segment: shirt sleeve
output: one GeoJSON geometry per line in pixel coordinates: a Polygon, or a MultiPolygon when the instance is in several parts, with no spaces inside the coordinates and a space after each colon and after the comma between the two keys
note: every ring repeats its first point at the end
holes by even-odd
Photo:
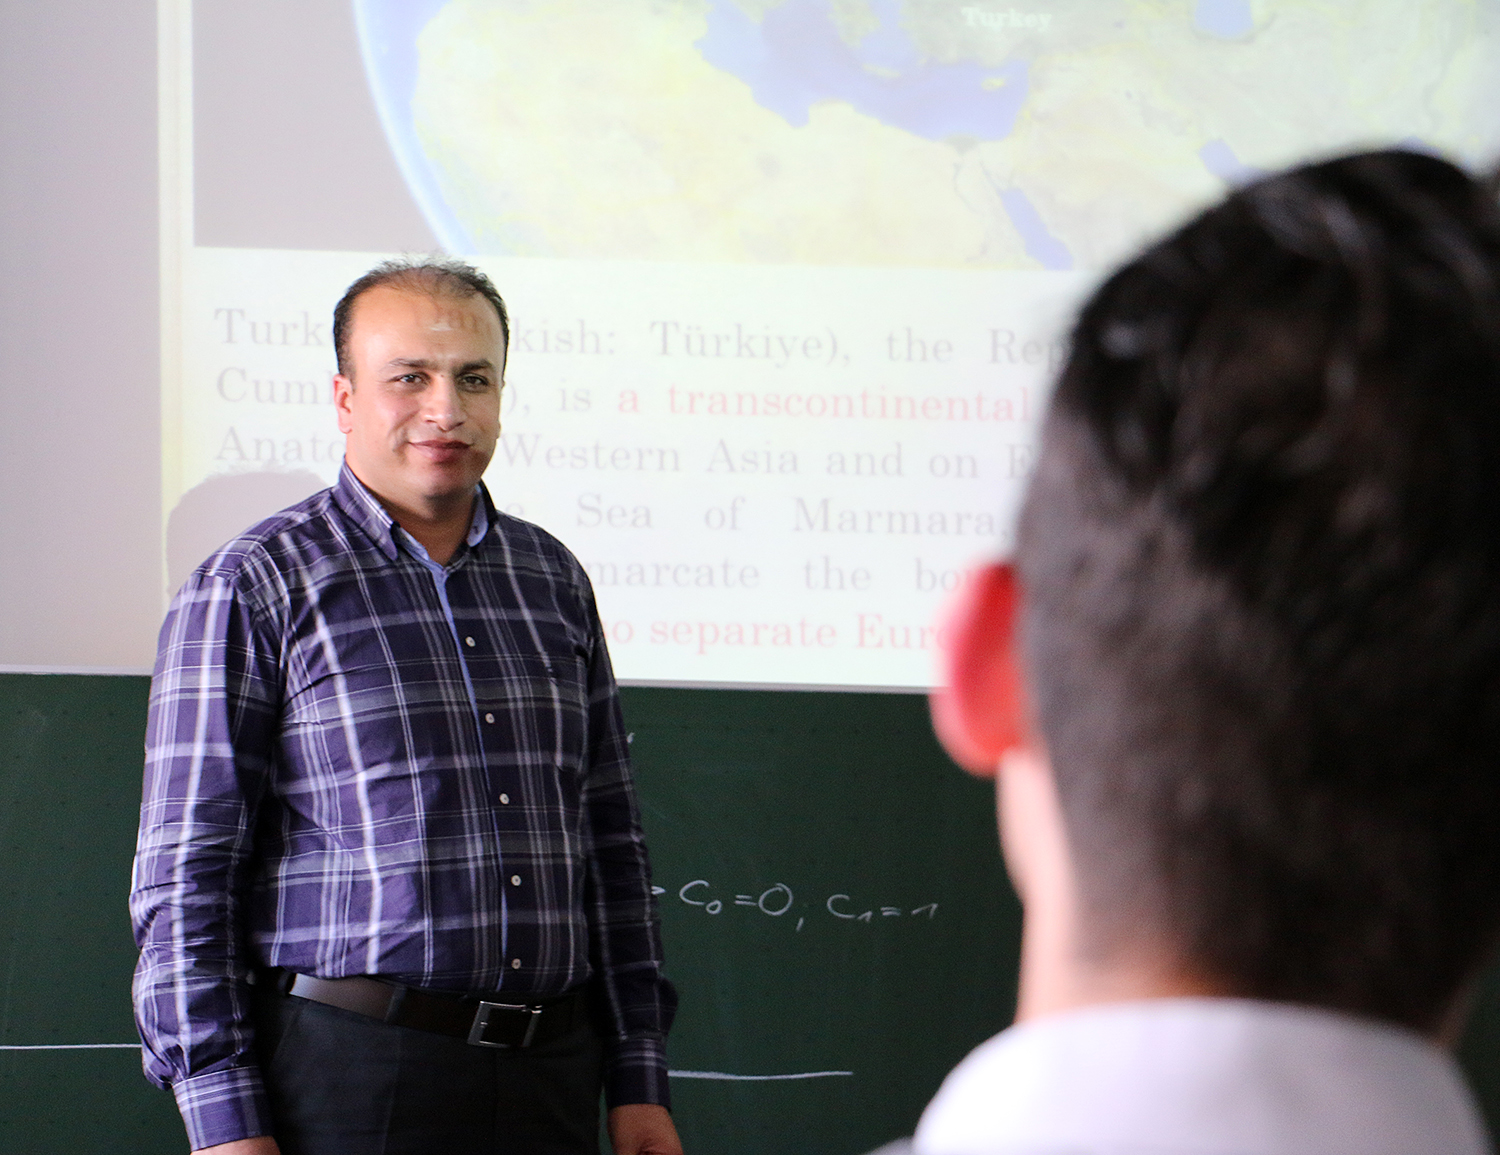
{"type": "Polygon", "coordinates": [[[583,595],[590,629],[589,704],[590,767],[583,801],[591,838],[587,899],[591,934],[591,960],[607,1022],[605,1092],[607,1106],[648,1103],[670,1107],[665,1041],[677,1008],[677,991],[661,971],[663,958],[658,907],[651,888],[650,866],[639,817],[617,688],[591,591],[585,584],[583,595]]]}
{"type": "Polygon", "coordinates": [[[242,912],[254,818],[274,757],[279,678],[276,646],[259,633],[232,579],[209,570],[196,573],[173,600],[161,632],[149,704],[142,810],[129,907],[140,955],[132,991],[148,1080],[173,1090],[193,1149],[271,1133],[271,1120],[252,1046],[248,976],[253,961],[245,956],[242,912]]]}

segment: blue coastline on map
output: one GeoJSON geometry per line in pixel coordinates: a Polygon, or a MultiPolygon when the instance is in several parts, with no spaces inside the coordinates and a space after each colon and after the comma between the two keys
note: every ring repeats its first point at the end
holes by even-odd
{"type": "Polygon", "coordinates": [[[1233,186],[1241,185],[1265,175],[1267,170],[1244,164],[1238,157],[1228,143],[1222,139],[1215,139],[1202,146],[1198,152],[1199,158],[1209,172],[1233,186]]]}
{"type": "Polygon", "coordinates": [[[1071,270],[1074,266],[1073,256],[1064,243],[1050,233],[1029,197],[1019,188],[999,189],[1001,203],[1011,222],[1021,236],[1026,253],[1049,270],[1071,270]]]}
{"type": "Polygon", "coordinates": [[[880,27],[863,38],[858,46],[857,53],[864,64],[880,69],[903,71],[915,68],[922,63],[915,46],[900,24],[901,0],[870,0],[869,9],[880,20],[880,27]]]}
{"type": "Polygon", "coordinates": [[[706,33],[695,45],[708,63],[745,81],[757,102],[796,128],[807,124],[813,104],[838,100],[890,126],[936,142],[960,135],[993,142],[1009,135],[1029,90],[1027,63],[1015,59],[996,69],[969,62],[942,64],[923,61],[900,24],[899,0],[874,0],[871,6],[882,22],[880,28],[852,47],[844,41],[833,21],[828,0],[788,0],[755,21],[730,0],[711,0],[706,33]]]}
{"type": "Polygon", "coordinates": [[[1237,39],[1254,31],[1254,21],[1249,0],[1197,0],[1194,13],[1194,26],[1198,31],[1223,39],[1237,39]]]}

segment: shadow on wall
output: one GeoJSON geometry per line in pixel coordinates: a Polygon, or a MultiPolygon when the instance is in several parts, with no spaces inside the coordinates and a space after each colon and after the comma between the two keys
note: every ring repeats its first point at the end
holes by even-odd
{"type": "Polygon", "coordinates": [[[169,516],[166,533],[166,555],[168,594],[174,593],[198,565],[221,546],[252,525],[326,487],[326,482],[313,472],[301,471],[226,474],[209,478],[185,493],[169,516]]]}

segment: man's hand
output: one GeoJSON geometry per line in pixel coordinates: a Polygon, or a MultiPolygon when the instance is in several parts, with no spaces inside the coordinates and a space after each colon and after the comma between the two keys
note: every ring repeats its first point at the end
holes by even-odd
{"type": "Polygon", "coordinates": [[[615,1155],[682,1155],[683,1149],[670,1114],[663,1106],[649,1104],[631,1104],[612,1108],[608,1114],[608,1131],[615,1155]]]}
{"type": "Polygon", "coordinates": [[[252,1138],[234,1141],[199,1149],[192,1155],[280,1155],[278,1146],[275,1140],[268,1136],[252,1138]]]}

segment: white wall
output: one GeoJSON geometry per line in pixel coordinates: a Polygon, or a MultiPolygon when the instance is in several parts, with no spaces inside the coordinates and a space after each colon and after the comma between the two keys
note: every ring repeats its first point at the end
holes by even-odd
{"type": "Polygon", "coordinates": [[[0,5],[0,662],[9,665],[137,667],[149,663],[160,613],[156,576],[118,563],[159,542],[158,346],[155,5],[148,0],[4,0],[0,5]]]}

